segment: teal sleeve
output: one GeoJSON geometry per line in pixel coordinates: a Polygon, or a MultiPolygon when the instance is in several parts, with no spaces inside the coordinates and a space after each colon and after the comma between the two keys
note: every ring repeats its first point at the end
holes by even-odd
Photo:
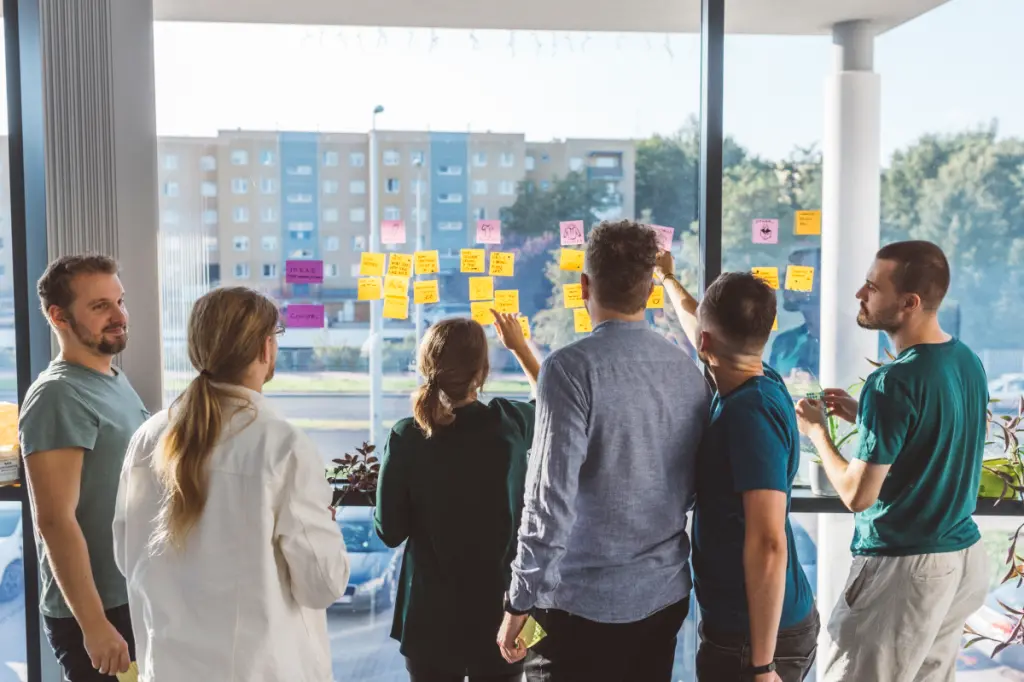
{"type": "Polygon", "coordinates": [[[723,453],[728,459],[732,475],[734,492],[739,493],[755,490],[775,490],[783,492],[789,492],[788,466],[791,448],[784,421],[762,401],[746,400],[739,404],[728,405],[725,412],[719,418],[726,417],[727,423],[722,430],[725,435],[723,453]]]}
{"type": "Polygon", "coordinates": [[[86,451],[92,450],[95,446],[99,431],[99,416],[81,397],[76,389],[65,381],[49,381],[37,387],[25,402],[19,422],[22,453],[27,456],[38,452],[71,448],[80,448],[86,451]]]}
{"type": "Polygon", "coordinates": [[[381,465],[378,478],[377,501],[374,517],[375,530],[379,538],[390,547],[397,547],[408,538],[410,530],[410,520],[411,508],[408,484],[401,456],[396,456],[396,449],[400,449],[401,438],[393,429],[389,434],[384,446],[381,465]]]}
{"type": "Polygon", "coordinates": [[[904,444],[914,419],[914,411],[912,401],[899,384],[885,373],[869,377],[861,393],[857,423],[859,439],[859,444],[854,457],[869,464],[890,465],[894,463],[904,444]]]}

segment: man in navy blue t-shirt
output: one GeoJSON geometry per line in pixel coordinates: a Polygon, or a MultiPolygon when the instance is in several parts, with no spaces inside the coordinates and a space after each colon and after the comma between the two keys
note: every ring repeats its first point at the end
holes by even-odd
{"type": "Polygon", "coordinates": [[[742,680],[797,682],[804,679],[814,662],[819,623],[810,585],[800,566],[788,516],[792,486],[799,464],[799,434],[793,401],[780,375],[761,361],[776,318],[776,294],[767,284],[747,273],[725,273],[712,283],[699,305],[675,278],[671,254],[662,252],[655,273],[689,337],[712,374],[717,390],[697,460],[697,490],[693,529],[693,564],[697,597],[702,617],[696,673],[700,682],[729,682],[742,680]]]}

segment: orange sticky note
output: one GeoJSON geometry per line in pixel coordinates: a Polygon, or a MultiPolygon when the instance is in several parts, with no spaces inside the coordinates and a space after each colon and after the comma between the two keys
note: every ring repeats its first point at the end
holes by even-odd
{"type": "Polygon", "coordinates": [[[588,311],[584,308],[577,308],[573,310],[574,318],[574,328],[576,333],[589,333],[593,331],[591,318],[588,311]]]}
{"type": "Polygon", "coordinates": [[[810,266],[788,265],[786,273],[785,289],[790,290],[804,292],[811,292],[813,289],[814,267],[810,266]]]}
{"type": "Polygon", "coordinates": [[[796,211],[794,220],[795,226],[795,235],[821,235],[821,222],[822,218],[820,210],[808,210],[806,211],[796,211]]]}
{"type": "Polygon", "coordinates": [[[415,281],[413,285],[414,295],[414,303],[419,304],[439,303],[439,290],[438,279],[415,281]]]}
{"type": "Polygon", "coordinates": [[[360,277],[357,283],[357,296],[360,301],[378,300],[382,298],[382,287],[380,277],[360,277]]]}
{"type": "Polygon", "coordinates": [[[485,253],[484,249],[462,249],[460,255],[460,271],[464,273],[479,273],[481,274],[485,272],[485,253]]]}
{"type": "Polygon", "coordinates": [[[439,272],[439,257],[437,249],[430,251],[418,251],[414,253],[415,271],[417,275],[435,274],[439,272]]]}
{"type": "Polygon", "coordinates": [[[569,249],[562,248],[560,251],[560,269],[566,271],[582,271],[584,266],[585,256],[585,252],[581,250],[569,249]]]}
{"type": "Polygon", "coordinates": [[[531,337],[529,322],[528,318],[524,316],[520,316],[518,319],[525,339],[530,339],[531,337]]]}
{"type": "Polygon", "coordinates": [[[485,277],[469,277],[469,295],[470,301],[475,301],[490,300],[494,299],[494,291],[493,278],[489,276],[485,277]]]}
{"type": "Polygon", "coordinates": [[[409,300],[407,296],[386,296],[384,300],[383,315],[384,319],[395,319],[404,320],[408,318],[408,314],[409,300]]]}
{"type": "Polygon", "coordinates": [[[514,274],[514,254],[506,252],[492,252],[490,255],[490,269],[489,274],[493,276],[501,276],[512,277],[514,274]]]}
{"type": "Polygon", "coordinates": [[[578,283],[573,284],[565,284],[563,288],[564,308],[578,308],[584,305],[582,290],[582,285],[578,283]]]}
{"type": "Polygon", "coordinates": [[[779,290],[779,272],[777,267],[753,267],[752,272],[753,276],[763,281],[774,289],[779,290]]]}
{"type": "Polygon", "coordinates": [[[408,297],[409,278],[397,275],[387,275],[384,279],[384,294],[385,298],[390,297],[408,297]]]}
{"type": "Polygon", "coordinates": [[[471,303],[471,318],[482,325],[489,325],[494,323],[495,319],[491,310],[494,306],[494,301],[479,301],[471,303]]]}
{"type": "Polygon", "coordinates": [[[494,292],[495,309],[499,312],[504,313],[519,313],[519,294],[518,290],[499,290],[494,292]]]}
{"type": "Polygon", "coordinates": [[[377,253],[363,252],[360,256],[360,265],[359,276],[383,276],[384,272],[386,257],[384,253],[377,253]]]}
{"type": "Polygon", "coordinates": [[[772,331],[778,331],[779,328],[777,316],[776,317],[773,322],[772,331]]]}
{"type": "Polygon", "coordinates": [[[397,253],[392,253],[390,256],[387,274],[409,278],[412,274],[413,258],[411,254],[397,253]]]}
{"type": "Polygon", "coordinates": [[[664,309],[664,286],[660,285],[656,285],[653,287],[645,308],[652,309],[664,309]]]}

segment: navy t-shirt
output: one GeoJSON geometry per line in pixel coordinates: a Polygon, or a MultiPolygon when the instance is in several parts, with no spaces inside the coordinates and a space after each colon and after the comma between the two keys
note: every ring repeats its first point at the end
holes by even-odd
{"type": "MultiPolygon", "coordinates": [[[[712,403],[710,424],[705,432],[697,458],[697,490],[693,529],[693,564],[696,592],[703,619],[719,632],[744,633],[750,631],[743,562],[745,526],[742,492],[756,490],[778,490],[786,493],[788,510],[793,482],[799,466],[800,452],[799,435],[793,401],[781,377],[765,364],[765,375],[752,378],[726,396],[715,395],[712,403]]],[[[799,562],[792,529],[787,515],[786,528],[788,555],[785,596],[779,628],[794,627],[807,617],[813,607],[813,593],[799,562]]]]}

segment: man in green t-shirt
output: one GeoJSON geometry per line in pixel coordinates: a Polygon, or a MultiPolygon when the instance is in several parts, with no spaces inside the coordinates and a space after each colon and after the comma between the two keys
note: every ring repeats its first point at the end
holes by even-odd
{"type": "Polygon", "coordinates": [[[113,550],[112,523],[121,468],[130,439],[149,414],[123,373],[112,366],[113,357],[125,349],[128,339],[128,316],[116,262],[102,255],[63,257],[52,263],[37,284],[42,310],[58,339],[61,353],[29,388],[22,406],[19,428],[33,511],[38,526],[37,543],[40,560],[41,610],[48,639],[68,682],[107,682],[114,673],[126,671],[135,654],[125,581],[116,566],[113,550]]]}
{"type": "Polygon", "coordinates": [[[950,284],[949,264],[940,248],[925,241],[892,243],[880,250],[857,298],[861,301],[858,322],[863,328],[887,332],[896,351],[896,359],[869,375],[858,401],[842,390],[828,389],[823,402],[803,400],[796,407],[801,430],[812,439],[831,482],[846,505],[856,513],[851,573],[827,628],[833,642],[825,657],[827,682],[883,682],[918,679],[952,680],[965,618],[982,605],[988,585],[986,556],[972,515],[975,511],[986,435],[987,383],[983,364],[968,347],[942,330],[936,314],[950,284]],[[859,427],[859,445],[849,463],[838,453],[825,425],[825,409],[859,427]]]}

